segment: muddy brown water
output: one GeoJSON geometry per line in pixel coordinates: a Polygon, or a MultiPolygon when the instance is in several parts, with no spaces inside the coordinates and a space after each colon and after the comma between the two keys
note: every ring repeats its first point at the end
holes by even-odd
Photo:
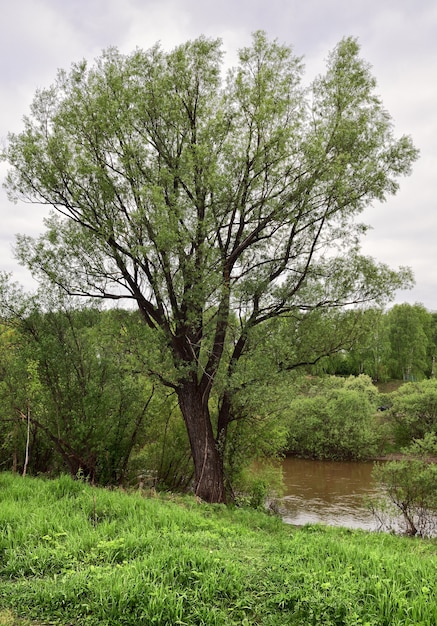
{"type": "Polygon", "coordinates": [[[373,462],[339,462],[306,460],[289,457],[284,459],[282,467],[285,486],[285,493],[278,503],[280,514],[286,523],[300,525],[315,523],[324,523],[330,525],[373,530],[378,529],[378,523],[366,505],[366,498],[377,494],[377,486],[372,478],[373,462]]]}

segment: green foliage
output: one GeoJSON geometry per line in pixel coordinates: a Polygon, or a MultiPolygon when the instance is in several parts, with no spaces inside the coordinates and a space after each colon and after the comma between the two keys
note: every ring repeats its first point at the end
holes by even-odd
{"type": "Polygon", "coordinates": [[[228,480],[238,491],[241,481],[246,482],[243,477],[256,461],[270,461],[277,458],[286,447],[287,431],[284,409],[289,400],[294,377],[282,374],[274,364],[275,352],[272,348],[270,335],[264,336],[260,332],[255,335],[259,341],[257,349],[250,352],[241,359],[231,380],[232,398],[231,420],[228,429],[228,434],[224,449],[225,470],[228,480]]]}
{"type": "MultiPolygon", "coordinates": [[[[437,528],[437,437],[435,433],[427,433],[423,439],[415,440],[413,444],[403,450],[405,456],[403,460],[387,462],[376,466],[374,472],[374,477],[381,485],[384,493],[402,517],[401,524],[407,534],[425,536],[434,535],[437,528]]],[[[381,508],[381,500],[374,503],[375,509],[381,508]]]]}
{"type": "Polygon", "coordinates": [[[401,626],[431,625],[436,623],[435,542],[423,540],[420,544],[401,537],[311,525],[299,529],[283,524],[278,518],[248,509],[205,505],[192,498],[156,497],[145,499],[137,493],[131,494],[94,488],[84,482],[74,498],[60,496],[54,482],[28,478],[24,479],[3,473],[0,477],[2,516],[0,522],[0,616],[15,617],[11,625],[21,617],[41,623],[135,626],[149,624],[236,626],[259,624],[270,626],[321,624],[328,626],[390,625],[401,626]]]}
{"type": "Polygon", "coordinates": [[[288,451],[297,454],[314,458],[343,460],[352,459],[365,459],[375,454],[377,443],[377,437],[375,415],[377,393],[369,378],[364,375],[357,378],[342,379],[333,377],[319,381],[311,379],[304,388],[304,393],[291,402],[289,410],[289,428],[288,451]]]}
{"type": "Polygon", "coordinates": [[[322,375],[327,373],[358,375],[364,371],[359,367],[342,370],[342,362],[348,360],[348,355],[354,354],[367,344],[369,329],[374,330],[380,311],[371,309],[333,310],[316,309],[308,311],[296,311],[282,318],[272,320],[261,329],[257,329],[251,351],[262,350],[265,344],[266,348],[263,353],[267,368],[277,368],[284,371],[302,369],[314,375],[322,375]]]}
{"type": "Polygon", "coordinates": [[[392,377],[409,381],[424,379],[426,373],[430,372],[431,362],[429,355],[429,349],[431,341],[431,314],[421,305],[400,304],[395,306],[387,313],[388,321],[391,352],[390,356],[392,377]]]}
{"type": "Polygon", "coordinates": [[[410,444],[415,439],[421,439],[428,433],[437,433],[437,382],[434,378],[416,383],[407,383],[401,386],[397,391],[390,394],[391,406],[388,416],[392,430],[392,435],[397,446],[405,446],[410,444]]]}
{"type": "Polygon", "coordinates": [[[161,406],[159,412],[159,419],[155,420],[153,428],[148,431],[148,441],[141,446],[136,448],[130,458],[127,470],[127,478],[131,484],[141,484],[145,488],[156,488],[177,491],[188,489],[193,479],[193,466],[189,442],[182,418],[174,400],[167,399],[161,406]]]}
{"type": "Polygon", "coordinates": [[[236,501],[239,506],[246,505],[254,509],[265,510],[267,506],[283,493],[282,471],[280,463],[264,462],[254,463],[249,467],[244,467],[234,481],[234,487],[237,494],[236,501]]]}
{"type": "MultiPolygon", "coordinates": [[[[272,320],[250,332],[248,343],[248,350],[240,359],[231,377],[232,393],[232,420],[229,426],[229,435],[226,450],[226,470],[232,482],[240,480],[239,475],[251,466],[252,460],[271,459],[286,450],[289,443],[290,424],[289,411],[290,402],[302,393],[313,393],[316,388],[315,379],[303,379],[302,374],[309,368],[314,371],[314,362],[321,363],[326,355],[338,352],[359,341],[362,331],[363,313],[359,311],[337,312],[315,311],[272,320]],[[306,388],[304,380],[312,380],[313,392],[306,388]]],[[[378,392],[368,377],[349,377],[345,382],[337,378],[326,379],[321,385],[324,389],[344,386],[345,390],[355,390],[374,406],[377,401],[378,392]]],[[[329,457],[337,453],[348,458],[357,454],[366,456],[369,452],[367,447],[358,453],[357,450],[326,452],[329,457]]],[[[350,406],[349,413],[353,414],[354,408],[350,406]]],[[[355,422],[352,415],[348,421],[355,422]]],[[[320,432],[321,442],[325,436],[320,432]]],[[[302,424],[301,432],[307,427],[302,424]]],[[[337,409],[346,412],[345,407],[337,409]]],[[[310,454],[306,448],[303,454],[310,454]]],[[[332,411],[338,411],[334,405],[332,411]]],[[[360,443],[364,444],[364,435],[360,443]]]]}
{"type": "Polygon", "coordinates": [[[421,459],[427,461],[434,461],[437,457],[437,434],[434,432],[426,433],[422,439],[415,439],[405,450],[406,454],[413,457],[421,459]]]}
{"type": "Polygon", "coordinates": [[[388,332],[387,314],[381,309],[372,308],[363,311],[360,326],[361,331],[358,339],[351,349],[341,354],[339,359],[329,371],[334,374],[351,375],[365,374],[371,377],[375,381],[386,381],[392,374],[389,365],[389,356],[390,346],[388,332]]]}
{"type": "MultiPolygon", "coordinates": [[[[69,472],[74,477],[81,471],[89,480],[104,484],[120,482],[125,476],[130,455],[134,447],[143,444],[154,421],[161,403],[161,396],[130,349],[131,338],[136,331],[135,314],[116,310],[104,311],[61,298],[57,300],[54,290],[49,298],[41,291],[33,296],[13,292],[3,283],[3,308],[9,307],[8,327],[12,329],[14,341],[3,376],[2,397],[4,403],[10,407],[8,415],[2,416],[5,425],[11,423],[11,434],[0,453],[5,463],[13,458],[17,468],[23,466],[25,447],[30,450],[29,467],[30,472],[69,472]],[[30,426],[30,444],[25,446],[26,418],[28,415],[30,426]]],[[[147,329],[141,324],[144,335],[147,329]]]]}
{"type": "Polygon", "coordinates": [[[374,381],[385,382],[391,379],[407,381],[416,381],[432,375],[432,369],[435,358],[436,341],[433,315],[420,304],[412,305],[406,303],[392,307],[387,312],[380,309],[368,309],[360,314],[352,311],[352,318],[359,323],[359,337],[355,343],[345,347],[340,354],[326,360],[324,372],[340,375],[356,375],[363,373],[370,375],[374,381]]]}

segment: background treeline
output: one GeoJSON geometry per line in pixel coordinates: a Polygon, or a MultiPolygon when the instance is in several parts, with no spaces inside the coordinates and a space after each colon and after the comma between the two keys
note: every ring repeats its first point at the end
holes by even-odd
{"type": "MultiPolygon", "coordinates": [[[[24,297],[11,291],[2,294],[3,318],[0,328],[0,469],[32,473],[81,475],[98,484],[117,484],[136,481],[171,489],[188,488],[193,477],[190,447],[174,390],[162,384],[162,373],[166,367],[166,352],[154,333],[145,327],[138,312],[116,309],[105,309],[56,296],[24,297]]],[[[420,305],[401,304],[386,312],[378,309],[334,315],[323,314],[278,320],[251,338],[251,355],[241,361],[232,381],[220,381],[216,384],[233,384],[233,417],[225,457],[226,471],[230,484],[237,488],[251,480],[247,468],[256,460],[272,459],[286,452],[315,458],[348,459],[370,458],[398,449],[437,430],[437,389],[433,369],[437,332],[437,316],[420,305]]]]}
{"type": "Polygon", "coordinates": [[[430,313],[422,304],[397,304],[387,311],[379,309],[370,309],[364,312],[363,330],[357,343],[349,350],[343,350],[328,359],[324,359],[320,371],[338,375],[357,375],[363,373],[368,375],[376,382],[386,382],[390,380],[417,381],[434,376],[434,368],[437,340],[437,313],[430,313]]]}

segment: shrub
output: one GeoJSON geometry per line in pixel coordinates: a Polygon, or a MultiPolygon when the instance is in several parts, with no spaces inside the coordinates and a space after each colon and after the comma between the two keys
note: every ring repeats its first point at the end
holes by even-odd
{"type": "Polygon", "coordinates": [[[378,391],[372,389],[370,378],[364,376],[344,380],[335,378],[335,384],[331,381],[322,384],[314,389],[307,391],[307,395],[299,397],[291,403],[289,428],[288,451],[313,458],[343,460],[368,458],[375,454],[377,443],[376,425],[374,417],[378,391]]]}
{"type": "MultiPolygon", "coordinates": [[[[427,434],[424,439],[415,441],[411,446],[403,450],[406,456],[403,460],[377,464],[374,470],[374,477],[383,489],[383,494],[393,505],[393,514],[388,514],[388,521],[384,524],[392,526],[396,519],[396,513],[401,516],[400,521],[401,528],[409,535],[429,536],[434,535],[437,529],[437,465],[435,461],[437,454],[437,438],[435,434],[427,434]]],[[[385,508],[383,501],[380,497],[373,504],[376,515],[385,508]]]]}
{"type": "Polygon", "coordinates": [[[428,433],[437,433],[437,380],[433,379],[414,383],[406,383],[392,394],[392,405],[389,416],[391,421],[393,436],[396,445],[401,446],[407,446],[415,439],[421,439],[428,433]]]}

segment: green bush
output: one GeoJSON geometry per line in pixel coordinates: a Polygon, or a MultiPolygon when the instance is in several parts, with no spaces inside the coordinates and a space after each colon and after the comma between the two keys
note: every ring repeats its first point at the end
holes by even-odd
{"type": "Polygon", "coordinates": [[[437,433],[437,380],[433,379],[414,383],[407,383],[402,386],[395,392],[391,394],[392,402],[392,406],[389,414],[394,442],[399,447],[409,445],[415,439],[421,439],[428,433],[437,433]]]}
{"type": "Polygon", "coordinates": [[[378,441],[375,417],[375,410],[377,399],[377,393],[368,377],[361,376],[344,380],[338,378],[317,384],[291,403],[290,414],[288,448],[289,452],[313,458],[343,460],[369,458],[375,454],[378,441]]]}
{"type": "Polygon", "coordinates": [[[410,446],[404,449],[405,459],[377,464],[373,473],[374,477],[383,489],[383,497],[375,499],[373,506],[376,514],[383,511],[386,515],[385,525],[391,526],[396,525],[396,515],[400,516],[398,523],[405,532],[410,535],[429,536],[434,535],[437,529],[437,465],[435,461],[437,454],[437,436],[432,433],[428,433],[423,440],[417,440],[410,446]],[[385,506],[383,499],[387,498],[393,506],[391,515],[385,506]]]}

